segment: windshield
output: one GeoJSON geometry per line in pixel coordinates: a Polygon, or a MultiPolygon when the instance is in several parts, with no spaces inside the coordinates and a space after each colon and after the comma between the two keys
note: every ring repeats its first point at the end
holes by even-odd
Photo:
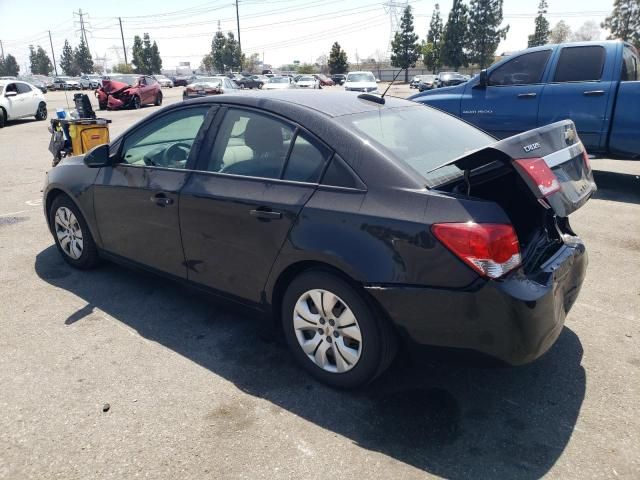
{"type": "Polygon", "coordinates": [[[289,83],[289,78],[287,77],[272,77],[269,81],[269,83],[289,83]]]}
{"type": "Polygon", "coordinates": [[[138,77],[133,75],[113,75],[109,77],[109,80],[125,83],[131,86],[136,85],[138,81],[138,77]]]}
{"type": "Polygon", "coordinates": [[[311,81],[311,82],[315,81],[315,78],[311,77],[302,77],[297,81],[301,82],[300,81],[308,82],[311,81]]]}
{"type": "Polygon", "coordinates": [[[338,117],[339,121],[363,134],[372,142],[381,146],[396,158],[405,162],[425,178],[429,187],[440,184],[449,179],[456,177],[462,173],[454,164],[429,173],[429,171],[447,162],[467,153],[494,143],[495,139],[482,131],[454,117],[431,108],[420,105],[406,107],[382,109],[376,111],[338,117]]]}
{"type": "Polygon", "coordinates": [[[375,78],[372,73],[366,72],[364,73],[359,73],[349,74],[347,77],[347,82],[375,82],[375,78]]]}

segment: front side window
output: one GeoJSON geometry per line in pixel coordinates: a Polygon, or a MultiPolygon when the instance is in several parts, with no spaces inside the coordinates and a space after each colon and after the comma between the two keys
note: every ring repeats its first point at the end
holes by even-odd
{"type": "Polygon", "coordinates": [[[536,84],[541,82],[547,62],[551,54],[551,50],[543,50],[520,55],[493,70],[489,76],[489,86],[519,85],[536,84]]]}
{"type": "Polygon", "coordinates": [[[121,163],[140,166],[152,166],[170,168],[185,168],[190,152],[193,143],[208,111],[209,106],[200,106],[196,107],[183,108],[154,119],[145,124],[124,139],[121,156],[121,163]]]}
{"type": "Polygon", "coordinates": [[[553,82],[559,82],[597,81],[601,79],[605,58],[605,49],[600,46],[581,46],[579,47],[566,47],[562,49],[554,77],[553,82]]]}
{"type": "Polygon", "coordinates": [[[621,78],[622,81],[636,81],[640,80],[639,63],[638,59],[637,52],[627,45],[625,45],[623,51],[623,60],[621,78]]]}
{"type": "Polygon", "coordinates": [[[280,178],[293,134],[293,128],[288,124],[276,118],[251,111],[236,109],[229,109],[221,122],[215,142],[206,168],[208,171],[265,178],[280,178]]]}
{"type": "Polygon", "coordinates": [[[28,85],[24,83],[17,83],[17,90],[19,94],[27,93],[31,91],[32,91],[31,87],[28,85]]]}

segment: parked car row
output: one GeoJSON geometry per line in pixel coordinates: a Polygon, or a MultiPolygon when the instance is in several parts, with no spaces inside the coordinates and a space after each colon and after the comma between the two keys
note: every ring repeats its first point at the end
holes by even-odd
{"type": "Polygon", "coordinates": [[[438,74],[431,74],[415,75],[409,85],[412,88],[416,88],[421,92],[428,90],[461,84],[467,81],[471,78],[469,75],[465,75],[455,72],[441,72],[438,74]]]}

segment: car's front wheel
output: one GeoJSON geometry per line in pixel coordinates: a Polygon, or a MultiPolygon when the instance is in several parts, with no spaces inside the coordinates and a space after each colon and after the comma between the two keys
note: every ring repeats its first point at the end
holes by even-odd
{"type": "Polygon", "coordinates": [[[72,266],[81,269],[88,269],[93,267],[97,264],[99,259],[96,245],[86,222],[79,209],[70,198],[65,195],[59,195],[54,200],[49,211],[49,222],[53,232],[56,245],[64,260],[72,266]]]}
{"type": "Polygon", "coordinates": [[[161,106],[163,98],[162,92],[158,92],[158,93],[155,100],[155,105],[157,106],[161,106]]]}
{"type": "Polygon", "coordinates": [[[316,378],[330,386],[342,388],[354,388],[366,384],[387,368],[394,356],[396,343],[395,333],[384,318],[379,318],[360,292],[341,278],[325,271],[308,271],[295,278],[284,295],[282,307],[282,321],[286,340],[298,363],[316,378]]]}
{"type": "Polygon", "coordinates": [[[141,101],[139,96],[134,96],[133,99],[133,108],[136,109],[140,109],[141,107],[141,101]]]}
{"type": "Polygon", "coordinates": [[[4,109],[2,108],[0,108],[0,128],[2,128],[5,126],[6,120],[6,114],[4,109]]]}

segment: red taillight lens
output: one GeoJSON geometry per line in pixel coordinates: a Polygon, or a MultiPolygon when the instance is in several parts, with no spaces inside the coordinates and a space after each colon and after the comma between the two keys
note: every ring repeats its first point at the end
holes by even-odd
{"type": "Polygon", "coordinates": [[[560,190],[560,185],[556,176],[546,163],[544,159],[540,158],[517,159],[513,162],[521,171],[524,174],[533,182],[539,191],[542,197],[546,197],[560,190]]]}
{"type": "Polygon", "coordinates": [[[449,223],[435,224],[431,227],[433,233],[447,248],[481,275],[491,278],[498,278],[521,264],[521,259],[518,238],[512,226],[505,224],[481,224],[468,222],[466,223],[449,223]]]}

